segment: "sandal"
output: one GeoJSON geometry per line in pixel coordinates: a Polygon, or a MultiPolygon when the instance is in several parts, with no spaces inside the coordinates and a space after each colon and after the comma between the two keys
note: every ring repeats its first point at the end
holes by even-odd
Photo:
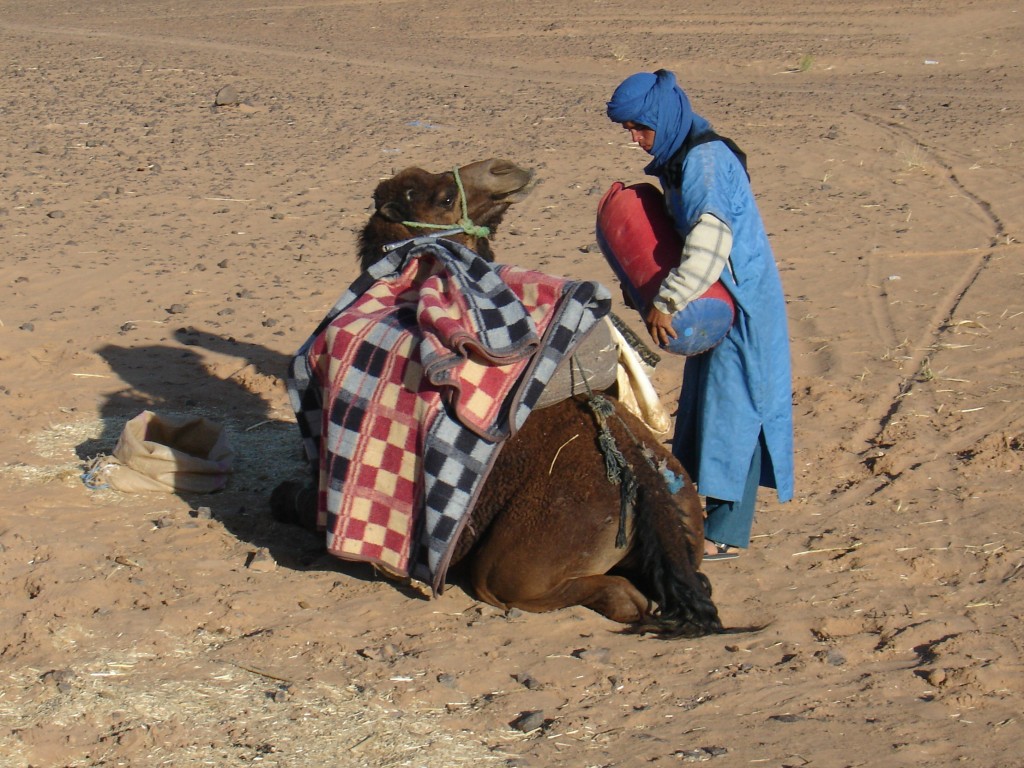
{"type": "Polygon", "coordinates": [[[713,561],[728,560],[738,558],[740,553],[737,548],[724,544],[707,540],[707,543],[713,545],[715,550],[713,554],[705,552],[703,559],[705,561],[713,561]]]}

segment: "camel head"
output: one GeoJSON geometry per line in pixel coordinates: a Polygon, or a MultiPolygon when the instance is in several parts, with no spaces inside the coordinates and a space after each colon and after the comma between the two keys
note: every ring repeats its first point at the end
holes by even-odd
{"type": "Polygon", "coordinates": [[[509,206],[523,199],[529,194],[533,173],[505,160],[487,159],[458,168],[458,180],[453,170],[436,174],[414,167],[405,169],[393,177],[380,183],[374,192],[375,211],[359,236],[360,266],[364,271],[383,256],[386,244],[443,231],[417,224],[444,225],[462,231],[450,237],[462,243],[489,261],[494,261],[488,238],[493,234],[509,206]],[[464,196],[460,192],[460,181],[464,196]]]}

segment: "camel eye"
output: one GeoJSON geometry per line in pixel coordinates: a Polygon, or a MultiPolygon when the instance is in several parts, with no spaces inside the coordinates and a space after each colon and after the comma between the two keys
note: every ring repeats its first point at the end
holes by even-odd
{"type": "Polygon", "coordinates": [[[437,205],[445,209],[451,209],[455,204],[458,198],[458,190],[453,186],[445,190],[439,192],[437,199],[437,205]]]}
{"type": "Polygon", "coordinates": [[[433,205],[440,210],[451,210],[454,206],[458,198],[458,189],[454,181],[453,175],[449,172],[436,188],[433,193],[433,205]]]}

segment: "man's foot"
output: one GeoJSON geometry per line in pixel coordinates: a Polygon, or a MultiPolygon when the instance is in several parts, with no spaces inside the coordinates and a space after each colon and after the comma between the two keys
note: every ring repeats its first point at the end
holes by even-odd
{"type": "Polygon", "coordinates": [[[722,544],[709,540],[705,540],[704,555],[704,561],[714,561],[734,559],[738,557],[740,553],[739,549],[726,544],[722,544]]]}

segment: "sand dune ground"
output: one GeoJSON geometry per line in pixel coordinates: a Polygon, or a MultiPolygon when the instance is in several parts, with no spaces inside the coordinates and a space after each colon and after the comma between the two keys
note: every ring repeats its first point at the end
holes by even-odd
{"type": "MultiPolygon", "coordinates": [[[[0,286],[0,572],[7,587],[0,596],[0,765],[668,766],[686,762],[780,766],[1019,766],[1022,735],[1024,538],[1018,497],[1024,460],[1024,300],[1021,16],[1015,2],[824,5],[727,3],[713,13],[690,3],[597,1],[421,4],[403,1],[101,3],[0,1],[3,113],[0,286]],[[494,155],[537,169],[538,189],[510,214],[494,245],[506,261],[615,284],[592,239],[596,199],[613,180],[640,181],[645,158],[604,115],[604,103],[623,76],[660,67],[676,70],[699,111],[744,146],[789,299],[795,381],[798,496],[785,506],[764,494],[751,551],[737,561],[706,566],[726,624],[766,624],[761,631],[671,643],[628,636],[589,610],[509,617],[476,602],[456,584],[436,601],[320,555],[317,540],[269,521],[266,497],[280,476],[299,472],[298,437],[280,378],[287,359],[354,276],[354,239],[377,181],[410,164],[437,170],[494,155]],[[209,497],[135,496],[86,489],[79,476],[88,457],[110,451],[126,420],[146,407],[167,415],[204,414],[225,425],[240,460],[229,491],[209,497]],[[508,725],[524,711],[543,711],[544,727],[524,734],[508,725]],[[215,93],[231,84],[243,103],[214,109],[215,93]]],[[[655,378],[667,404],[677,395],[682,361],[664,360],[655,378]]]]}

